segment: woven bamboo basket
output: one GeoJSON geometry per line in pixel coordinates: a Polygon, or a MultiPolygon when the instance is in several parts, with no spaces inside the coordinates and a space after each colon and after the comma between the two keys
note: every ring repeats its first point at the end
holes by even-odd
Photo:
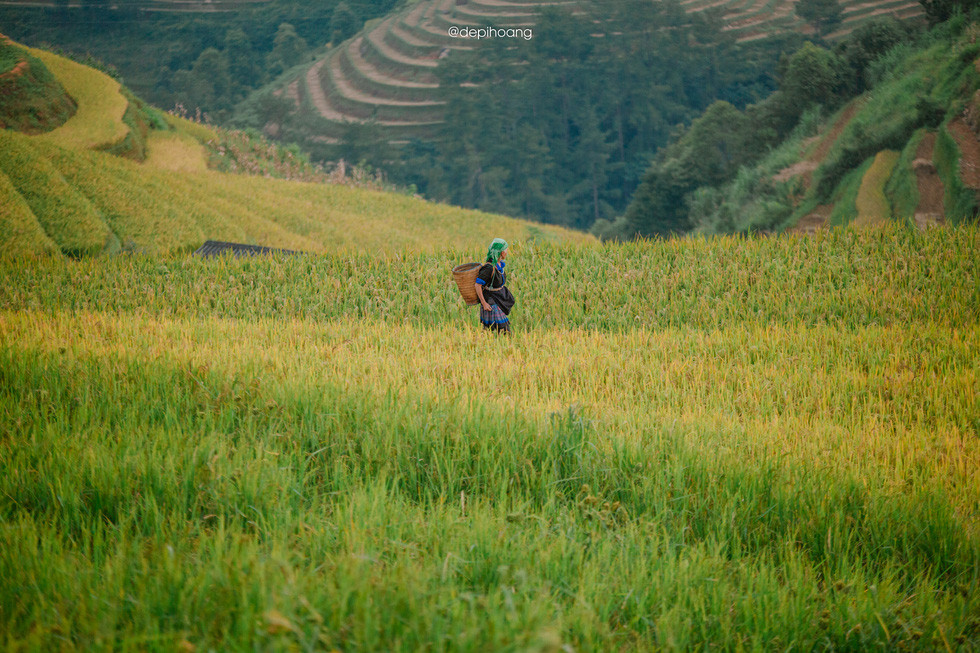
{"type": "Polygon", "coordinates": [[[479,305],[479,301],[476,294],[475,287],[475,281],[482,264],[477,262],[471,262],[459,265],[453,268],[452,273],[458,288],[465,302],[468,306],[479,305]]]}

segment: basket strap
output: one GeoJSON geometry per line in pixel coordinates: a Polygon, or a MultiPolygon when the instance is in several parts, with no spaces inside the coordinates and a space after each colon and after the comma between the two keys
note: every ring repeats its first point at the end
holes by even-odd
{"type": "MultiPolygon", "coordinates": [[[[497,278],[498,275],[500,274],[498,268],[497,270],[496,265],[491,264],[492,266],[491,281],[497,278]]],[[[503,284],[501,286],[494,288],[489,287],[485,287],[485,290],[494,291],[499,291],[504,287],[503,284]]]]}

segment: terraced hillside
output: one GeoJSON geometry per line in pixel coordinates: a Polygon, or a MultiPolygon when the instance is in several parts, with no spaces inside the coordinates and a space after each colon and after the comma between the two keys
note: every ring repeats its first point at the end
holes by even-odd
{"type": "Polygon", "coordinates": [[[312,183],[223,173],[207,169],[202,142],[216,137],[208,128],[168,116],[145,135],[145,160],[138,161],[112,154],[133,137],[132,103],[117,82],[95,70],[39,50],[29,50],[47,66],[78,103],[78,112],[60,127],[36,137],[7,130],[0,131],[0,255],[61,254],[74,257],[114,253],[124,249],[154,254],[192,250],[209,238],[312,252],[345,250],[398,251],[407,246],[423,250],[452,245],[478,250],[492,232],[517,243],[530,238],[591,240],[590,236],[483,213],[429,203],[409,196],[325,183],[312,183]]]}
{"type": "MultiPolygon", "coordinates": [[[[279,80],[277,94],[291,99],[298,109],[304,104],[324,119],[319,140],[333,143],[344,134],[344,123],[371,122],[381,126],[389,142],[397,143],[412,138],[429,138],[442,119],[445,103],[435,73],[439,60],[457,51],[475,48],[481,41],[449,37],[449,28],[487,26],[533,28],[537,14],[542,8],[558,6],[574,10],[581,0],[420,0],[383,19],[369,24],[359,34],[330,50],[304,71],[279,80]]],[[[727,27],[741,41],[759,39],[776,32],[790,30],[809,32],[814,30],[794,13],[796,0],[681,0],[681,4],[688,12],[719,11],[727,27]]],[[[890,15],[902,19],[920,17],[923,11],[917,0],[841,0],[843,20],[838,30],[829,38],[841,38],[872,17],[890,15]]]]}
{"type": "MultiPolygon", "coordinates": [[[[712,10],[720,12],[728,30],[736,34],[739,41],[747,41],[762,38],[778,31],[798,31],[811,34],[814,29],[796,14],[795,9],[798,0],[680,0],[680,4],[688,11],[701,11],[712,10]]],[[[918,0],[840,0],[842,22],[837,30],[827,36],[830,40],[843,37],[868,20],[883,16],[892,16],[899,19],[919,18],[924,13],[918,0]]]]}
{"type": "Polygon", "coordinates": [[[489,25],[519,28],[533,27],[535,14],[545,6],[575,6],[575,0],[470,0],[464,4],[457,4],[457,0],[420,0],[401,11],[368,25],[361,33],[330,50],[307,69],[304,74],[280,82],[279,94],[292,98],[297,105],[306,97],[318,114],[326,120],[326,138],[336,138],[341,134],[343,123],[372,121],[382,126],[390,139],[397,142],[411,138],[431,136],[431,128],[441,122],[444,104],[435,72],[439,60],[456,51],[473,49],[477,41],[450,37],[450,27],[481,27],[489,25]]]}
{"type": "MultiPolygon", "coordinates": [[[[268,0],[146,0],[135,4],[137,11],[160,12],[229,12],[268,2],[268,0]]],[[[52,0],[0,0],[0,6],[20,6],[44,8],[54,8],[62,4],[52,0]]],[[[76,0],[68,2],[69,6],[78,6],[82,3],[76,0]]]]}

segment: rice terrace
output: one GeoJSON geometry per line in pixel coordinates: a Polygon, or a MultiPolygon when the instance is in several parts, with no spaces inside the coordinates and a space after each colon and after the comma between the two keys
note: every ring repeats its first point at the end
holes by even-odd
{"type": "MultiPolygon", "coordinates": [[[[930,16],[930,26],[870,28],[897,40],[866,63],[867,88],[804,109],[779,140],[714,183],[678,191],[678,203],[701,217],[663,237],[638,230],[626,238],[611,230],[641,226],[679,168],[692,175],[740,129],[774,104],[712,105],[653,156],[629,211],[599,220],[591,231],[432,201],[363,164],[320,165],[303,152],[260,133],[191,121],[142,101],[117,77],[48,49],[0,38],[0,472],[0,648],[11,651],[822,651],[980,651],[980,179],[980,24],[975,12],[957,10],[944,22],[906,2],[893,2],[899,18],[930,16]],[[510,335],[488,333],[462,299],[450,270],[483,258],[493,238],[507,240],[507,284],[516,297],[510,335]],[[719,114],[724,128],[710,151],[697,146],[719,114]]],[[[292,75],[352,73],[361,40],[420,39],[444,2],[408,2],[292,71],[292,75]]],[[[808,43],[786,60],[775,102],[790,104],[794,67],[802,61],[849,61],[857,40],[838,50],[808,43]]],[[[151,14],[235,13],[251,3],[159,3],[151,14]]],[[[480,0],[458,11],[516,10],[527,1],[480,0]]],[[[738,34],[755,42],[760,25],[746,21],[738,34]]],[[[800,27],[781,13],[780,30],[800,27]]]]}

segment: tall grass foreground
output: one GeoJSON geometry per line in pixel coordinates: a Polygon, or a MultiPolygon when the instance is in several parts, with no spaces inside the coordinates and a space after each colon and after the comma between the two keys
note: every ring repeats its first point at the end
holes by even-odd
{"type": "Polygon", "coordinates": [[[46,257],[0,261],[0,641],[8,650],[650,650],[727,649],[971,650],[980,646],[980,480],[978,227],[918,231],[892,226],[864,231],[836,230],[809,237],[693,239],[608,245],[515,244],[508,263],[517,303],[512,338],[487,337],[457,295],[448,271],[466,252],[377,255],[352,253],[246,260],[130,256],[76,261],[46,257]]]}

